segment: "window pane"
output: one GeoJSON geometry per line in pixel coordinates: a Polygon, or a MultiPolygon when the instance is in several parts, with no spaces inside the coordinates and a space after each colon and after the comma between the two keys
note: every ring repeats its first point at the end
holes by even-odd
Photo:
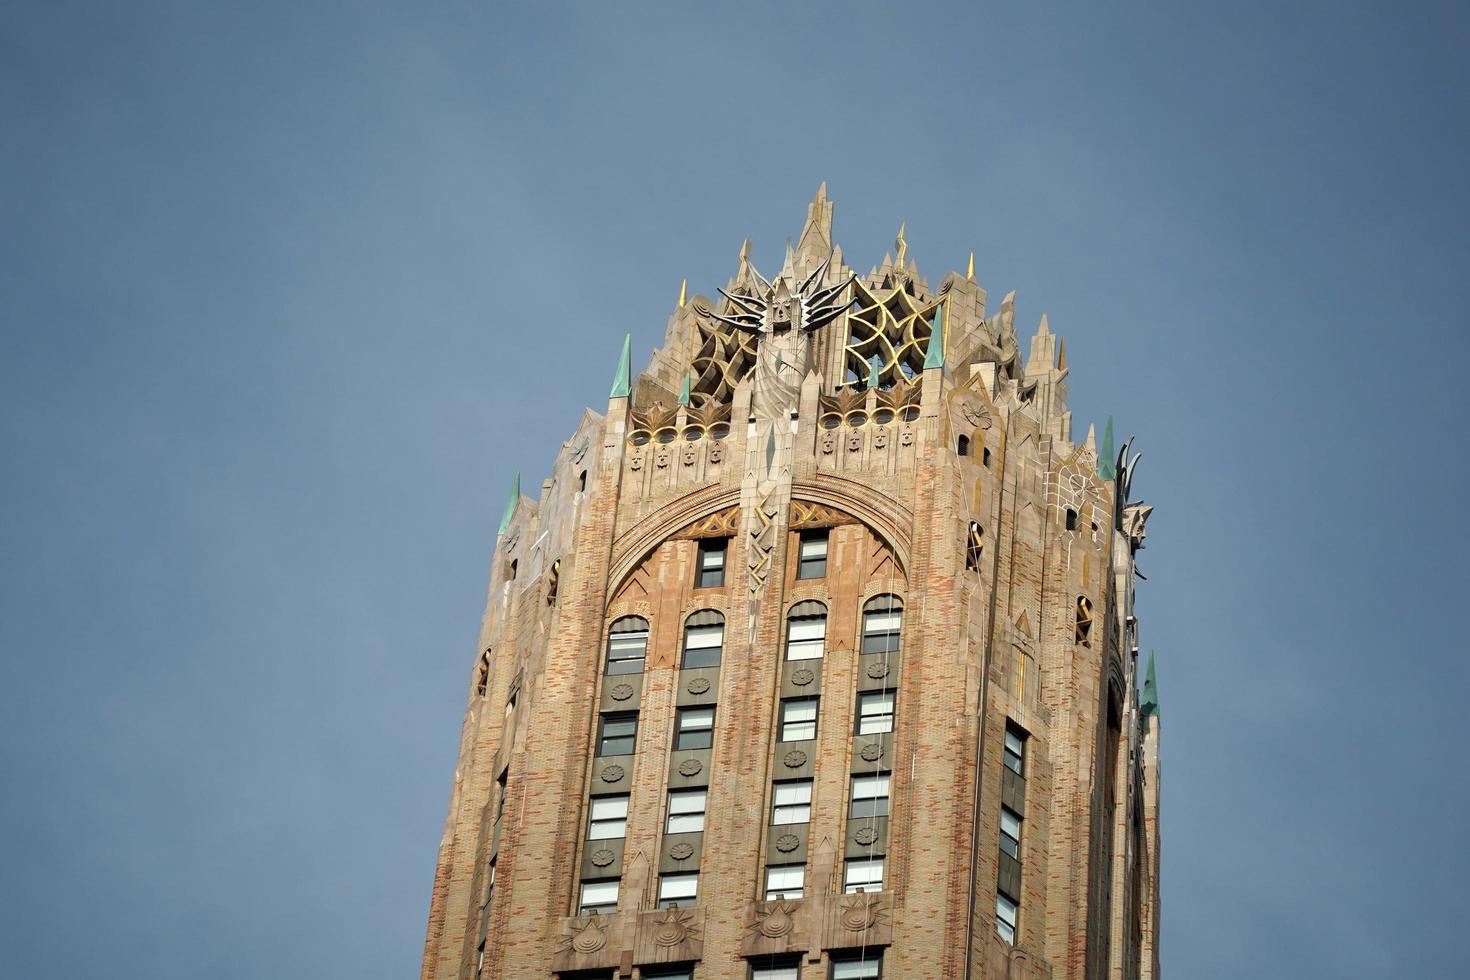
{"type": "Polygon", "coordinates": [[[714,708],[710,707],[679,709],[677,717],[677,729],[674,748],[678,750],[711,748],[712,743],[714,708]]]}
{"type": "Polygon", "coordinates": [[[827,554],[828,539],[825,533],[819,536],[807,536],[802,538],[800,544],[800,556],[803,560],[815,558],[825,558],[827,554]]]}
{"type": "Polygon", "coordinates": [[[786,866],[772,866],[767,869],[766,884],[766,901],[781,898],[799,898],[803,897],[805,867],[801,865],[788,865],[786,866]]]}
{"type": "Polygon", "coordinates": [[[812,786],[810,781],[802,781],[776,784],[773,796],[773,812],[772,823],[777,825],[807,823],[810,818],[810,806],[812,786]]]}
{"type": "Polygon", "coordinates": [[[669,796],[669,807],[666,831],[670,833],[682,833],[699,832],[703,830],[706,805],[706,790],[693,790],[691,791],[670,791],[669,796]]]}
{"type": "Polygon", "coordinates": [[[996,916],[997,932],[1006,942],[1014,944],[1016,935],[1016,927],[1018,907],[1015,903],[1003,894],[997,893],[996,905],[997,909],[996,916]]]}
{"type": "Polygon", "coordinates": [[[642,672],[648,637],[647,629],[633,632],[614,633],[609,636],[607,655],[607,673],[614,674],[642,672]]]}
{"type": "Polygon", "coordinates": [[[637,725],[637,715],[603,715],[601,719],[601,728],[597,755],[623,755],[633,753],[636,741],[637,725]]]}
{"type": "Polygon", "coordinates": [[[1001,811],[1001,831],[1018,840],[1020,836],[1021,821],[1020,818],[1007,808],[1003,807],[1001,811]]]}
{"type": "Polygon", "coordinates": [[[619,881],[607,881],[605,882],[584,882],[581,891],[581,897],[579,910],[582,915],[595,909],[602,912],[608,912],[616,909],[618,899],[619,881]]]}
{"type": "Polygon", "coordinates": [[[880,950],[855,959],[832,960],[832,980],[875,980],[881,976],[882,955],[880,950]]]}
{"type": "Polygon", "coordinates": [[[888,815],[889,776],[863,777],[854,779],[852,783],[852,796],[851,817],[858,818],[888,815]]]}
{"type": "Polygon", "coordinates": [[[848,861],[845,869],[844,888],[845,893],[854,893],[860,891],[881,891],[883,886],[884,859],[879,858],[871,859],[856,859],[848,861]]]}
{"type": "Polygon", "coordinates": [[[818,701],[814,699],[794,699],[783,701],[781,705],[781,724],[780,741],[810,740],[815,738],[818,701]]]}
{"type": "Polygon", "coordinates": [[[871,692],[859,694],[859,705],[858,734],[874,734],[891,732],[893,728],[894,696],[893,692],[871,692]]]}
{"type": "Polygon", "coordinates": [[[1005,741],[1004,764],[1019,775],[1024,775],[1024,738],[1017,733],[1009,729],[1005,733],[1005,741]]]}
{"type": "Polygon", "coordinates": [[[771,967],[759,967],[753,968],[751,976],[753,980],[799,980],[799,966],[794,964],[771,967]]]}
{"type": "Polygon", "coordinates": [[[694,626],[686,628],[685,650],[683,656],[683,667],[690,668],[716,666],[720,663],[721,649],[723,638],[723,624],[694,626]]]}
{"type": "Polygon", "coordinates": [[[658,907],[663,908],[676,903],[682,906],[687,906],[694,903],[697,891],[697,873],[666,874],[661,876],[659,886],[658,907]]]}

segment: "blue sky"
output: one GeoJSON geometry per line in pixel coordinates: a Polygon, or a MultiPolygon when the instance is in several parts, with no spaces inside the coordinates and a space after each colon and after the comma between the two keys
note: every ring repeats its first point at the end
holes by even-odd
{"type": "Polygon", "coordinates": [[[0,900],[0,975],[147,978],[405,977],[415,973],[496,523],[515,469],[535,488],[585,405],[601,408],[624,331],[642,360],[659,339],[683,277],[705,294],[731,274],[742,238],[773,267],[819,182],[828,181],[844,253],[866,270],[906,220],[910,253],[932,283],[976,253],[977,276],[996,300],[1012,288],[1027,332],[1044,311],[1067,342],[1078,431],[1112,413],[1145,453],[1134,491],[1154,504],[1140,600],[1143,646],[1158,649],[1164,731],[1164,969],[1174,979],[1446,977],[1463,973],[1467,738],[1463,490],[1470,139],[1467,12],[1450,4],[853,5],[103,4],[0,2],[0,429],[5,507],[0,522],[0,830],[8,844],[0,900]]]}

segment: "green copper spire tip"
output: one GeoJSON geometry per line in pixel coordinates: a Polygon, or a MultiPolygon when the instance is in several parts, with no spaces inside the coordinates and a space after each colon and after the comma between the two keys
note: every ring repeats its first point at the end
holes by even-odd
{"type": "Polygon", "coordinates": [[[687,371],[678,395],[678,405],[687,407],[690,403],[691,389],[691,375],[687,371]]]}
{"type": "Polygon", "coordinates": [[[1146,671],[1146,677],[1140,704],[1140,713],[1145,719],[1160,716],[1160,709],[1158,695],[1154,651],[1150,650],[1146,671]]]}
{"type": "Polygon", "coordinates": [[[521,494],[520,472],[516,471],[512,485],[512,489],[501,520],[497,536],[504,534],[511,520],[521,494]]]}
{"type": "Polygon", "coordinates": [[[1114,480],[1116,476],[1116,451],[1114,445],[1113,419],[1111,414],[1107,420],[1102,447],[1099,451],[1099,459],[1097,471],[1099,477],[1104,480],[1114,480]]]}
{"type": "Polygon", "coordinates": [[[944,368],[944,324],[946,305],[942,300],[936,312],[934,325],[926,352],[923,369],[928,370],[932,368],[944,368]]]}
{"type": "Polygon", "coordinates": [[[882,361],[876,354],[869,359],[869,372],[867,380],[867,388],[871,389],[879,387],[881,380],[881,373],[882,361]]]}
{"type": "Polygon", "coordinates": [[[629,397],[631,393],[630,359],[631,347],[631,334],[626,334],[609,398],[629,397]]]}

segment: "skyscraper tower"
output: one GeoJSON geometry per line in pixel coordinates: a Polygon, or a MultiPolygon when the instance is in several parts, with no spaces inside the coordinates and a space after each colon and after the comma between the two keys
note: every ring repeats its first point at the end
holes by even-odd
{"type": "Polygon", "coordinates": [[[625,340],[605,415],[587,411],[534,499],[514,490],[501,522],[431,906],[422,977],[437,980],[564,978],[1086,980],[1158,978],[1158,701],[1152,661],[1139,691],[1134,558],[1151,508],[1128,499],[1136,455],[1114,449],[1112,428],[1073,444],[1064,344],[1042,317],[1023,364],[1015,334],[1013,293],[991,314],[972,267],[929,288],[899,232],[895,253],[861,276],[834,245],[824,184],[779,272],[765,279],[742,247],[735,276],[712,298],[681,293],[662,346],[636,376],[625,340]]]}

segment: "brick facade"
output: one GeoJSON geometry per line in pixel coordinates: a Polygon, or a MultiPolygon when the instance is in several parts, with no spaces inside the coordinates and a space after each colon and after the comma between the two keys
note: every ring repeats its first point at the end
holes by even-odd
{"type": "Polygon", "coordinates": [[[793,963],[807,980],[828,977],[834,957],[881,958],[884,977],[1154,980],[1158,975],[1158,712],[1139,706],[1133,561],[1148,509],[1127,501],[1129,459],[1114,463],[1112,441],[1071,443],[1064,354],[1044,318],[1024,365],[1017,351],[1011,296],[993,316],[973,275],[950,274],[931,292],[899,242],[897,256],[859,278],[832,252],[830,203],[821,191],[780,275],[765,281],[743,251],[725,300],[683,299],[646,371],[615,387],[605,415],[587,412],[536,497],[514,500],[496,549],[430,911],[423,978],[655,977],[661,968],[688,967],[699,980],[745,980],[754,968],[793,963]],[[646,621],[645,659],[608,668],[609,628],[646,621]],[[807,332],[816,289],[847,284],[840,314],[807,332]],[[724,543],[723,582],[700,587],[700,553],[724,543]],[[802,542],[826,538],[825,569],[803,578],[802,542]],[[807,712],[816,697],[815,729],[781,725],[784,700],[807,712]],[[675,890],[697,872],[697,896],[660,909],[660,884],[675,890]],[[713,729],[675,748],[680,711],[695,730],[713,707],[713,729]],[[767,869],[773,867],[801,895],[767,899],[767,869]],[[696,807],[702,789],[705,815],[670,821],[670,801],[696,807]],[[636,711],[636,736],[597,742],[604,720],[622,733],[636,711]],[[765,318],[758,330],[728,323],[751,305],[765,318]],[[581,915],[584,882],[591,901],[617,904],[581,915]],[[999,906],[1015,901],[1011,930],[999,906]],[[707,645],[722,620],[718,655],[707,645]]]}

